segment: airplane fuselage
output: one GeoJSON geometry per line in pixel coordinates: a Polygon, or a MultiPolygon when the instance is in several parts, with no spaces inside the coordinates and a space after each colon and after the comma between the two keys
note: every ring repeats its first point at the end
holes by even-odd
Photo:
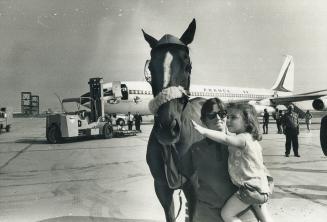
{"type": "MultiPolygon", "coordinates": [[[[121,82],[122,90],[122,95],[120,98],[116,98],[113,94],[104,97],[105,103],[105,113],[125,113],[129,112],[134,113],[138,112],[142,115],[147,115],[151,114],[148,107],[149,101],[153,98],[151,86],[148,82],[142,81],[128,81],[124,82],[121,82]]],[[[270,102],[265,103],[264,99],[282,95],[289,95],[290,93],[277,92],[273,90],[267,89],[248,88],[228,87],[209,85],[191,85],[190,90],[190,98],[199,97],[209,98],[218,97],[224,102],[230,103],[231,102],[249,101],[253,101],[252,103],[260,108],[262,105],[262,112],[264,108],[268,108],[273,104],[267,104],[270,102]],[[255,104],[258,100],[260,103],[255,104]]],[[[110,92],[112,85],[109,83],[103,85],[106,92],[110,92]]],[[[274,110],[271,106],[270,112],[274,112],[274,110]]]]}
{"type": "MultiPolygon", "coordinates": [[[[226,103],[236,102],[234,103],[246,102],[254,106],[258,114],[261,114],[266,108],[269,113],[275,113],[275,108],[279,105],[288,105],[295,102],[313,100],[313,108],[317,110],[327,110],[327,96],[324,90],[299,94],[296,95],[292,93],[294,88],[294,62],[292,56],[287,55],[276,80],[271,89],[257,88],[252,88],[230,87],[211,85],[190,85],[190,98],[199,97],[210,98],[215,97],[219,98],[226,103]]],[[[116,81],[103,84],[104,96],[104,109],[107,114],[116,113],[125,113],[129,112],[134,113],[138,112],[142,115],[147,115],[151,114],[148,107],[149,101],[153,98],[151,84],[146,81],[116,81]]],[[[82,96],[89,97],[88,93],[82,96]]]]}

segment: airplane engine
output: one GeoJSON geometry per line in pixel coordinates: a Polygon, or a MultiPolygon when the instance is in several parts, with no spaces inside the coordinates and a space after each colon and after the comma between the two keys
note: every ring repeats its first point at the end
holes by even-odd
{"type": "Polygon", "coordinates": [[[263,99],[259,101],[250,101],[248,102],[250,105],[257,106],[255,105],[262,106],[270,106],[272,105],[270,99],[263,99]]]}
{"type": "Polygon", "coordinates": [[[256,102],[258,103],[256,104],[263,106],[271,106],[272,105],[270,99],[264,99],[256,102]]]}
{"type": "Polygon", "coordinates": [[[315,110],[322,111],[326,111],[327,109],[327,96],[323,96],[325,97],[321,97],[317,99],[313,100],[312,105],[315,110]]]}
{"type": "Polygon", "coordinates": [[[268,113],[273,114],[271,113],[275,113],[275,108],[274,108],[270,106],[259,105],[255,105],[251,104],[255,109],[258,115],[263,115],[264,111],[264,109],[267,109],[268,113]]]}

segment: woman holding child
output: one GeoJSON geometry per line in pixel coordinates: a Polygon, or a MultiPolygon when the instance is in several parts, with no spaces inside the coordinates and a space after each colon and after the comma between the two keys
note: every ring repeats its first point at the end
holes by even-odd
{"type": "MultiPolygon", "coordinates": [[[[194,122],[193,123],[196,130],[206,137],[207,147],[203,146],[199,146],[193,148],[194,164],[198,171],[199,182],[198,195],[198,203],[195,219],[203,217],[198,215],[203,210],[200,206],[203,201],[213,205],[216,200],[216,208],[222,208],[220,215],[224,221],[241,221],[240,213],[252,206],[260,220],[269,222],[273,221],[268,211],[266,203],[271,192],[267,178],[273,179],[267,175],[269,175],[267,170],[263,164],[262,153],[262,148],[258,142],[261,138],[259,131],[259,125],[255,111],[251,105],[231,105],[228,109],[228,119],[227,114],[221,101],[217,98],[213,98],[204,103],[201,113],[201,120],[207,128],[202,127],[194,122]],[[213,148],[217,152],[210,157],[217,160],[206,161],[196,161],[196,159],[201,160],[201,155],[205,156],[207,151],[213,153],[213,148]],[[224,164],[228,167],[229,174],[226,175],[225,181],[221,179],[222,168],[224,164]],[[222,184],[230,181],[237,187],[232,192],[229,187],[222,184]],[[220,179],[210,179],[216,169],[220,179]],[[215,189],[227,188],[226,192],[215,191],[215,189]],[[229,130],[232,134],[226,131],[226,121],[229,130]],[[221,194],[229,195],[235,193],[227,198],[221,194]],[[224,199],[229,199],[222,205],[221,203],[224,199]],[[215,195],[206,195],[206,193],[217,194],[215,195]]],[[[212,213],[207,208],[207,213],[212,213]]],[[[209,217],[207,221],[212,221],[209,217]]]]}

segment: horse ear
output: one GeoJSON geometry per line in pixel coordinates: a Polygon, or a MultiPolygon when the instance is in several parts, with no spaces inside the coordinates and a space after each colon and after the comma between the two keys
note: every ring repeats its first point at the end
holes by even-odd
{"type": "Polygon", "coordinates": [[[151,48],[154,48],[158,42],[158,40],[157,40],[153,37],[149,35],[142,29],[143,34],[145,39],[149,44],[151,48]]]}
{"type": "Polygon", "coordinates": [[[186,31],[185,31],[180,39],[185,45],[186,45],[190,44],[193,40],[196,28],[196,22],[194,18],[188,27],[186,31]]]}

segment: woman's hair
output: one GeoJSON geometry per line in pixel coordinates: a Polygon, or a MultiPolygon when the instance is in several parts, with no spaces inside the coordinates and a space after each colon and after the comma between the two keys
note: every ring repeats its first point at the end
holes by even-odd
{"type": "Polygon", "coordinates": [[[206,117],[208,113],[209,113],[213,110],[213,106],[216,104],[221,111],[225,110],[225,107],[222,101],[218,98],[211,98],[207,100],[206,100],[204,104],[202,105],[201,112],[201,121],[204,122],[206,121],[206,117]]]}
{"type": "Polygon", "coordinates": [[[253,106],[249,104],[240,104],[232,103],[228,105],[227,110],[232,110],[230,109],[237,110],[242,114],[244,121],[246,125],[245,127],[245,131],[251,134],[253,138],[254,139],[259,141],[262,139],[262,135],[260,133],[260,129],[259,122],[257,117],[257,113],[253,106]]]}

